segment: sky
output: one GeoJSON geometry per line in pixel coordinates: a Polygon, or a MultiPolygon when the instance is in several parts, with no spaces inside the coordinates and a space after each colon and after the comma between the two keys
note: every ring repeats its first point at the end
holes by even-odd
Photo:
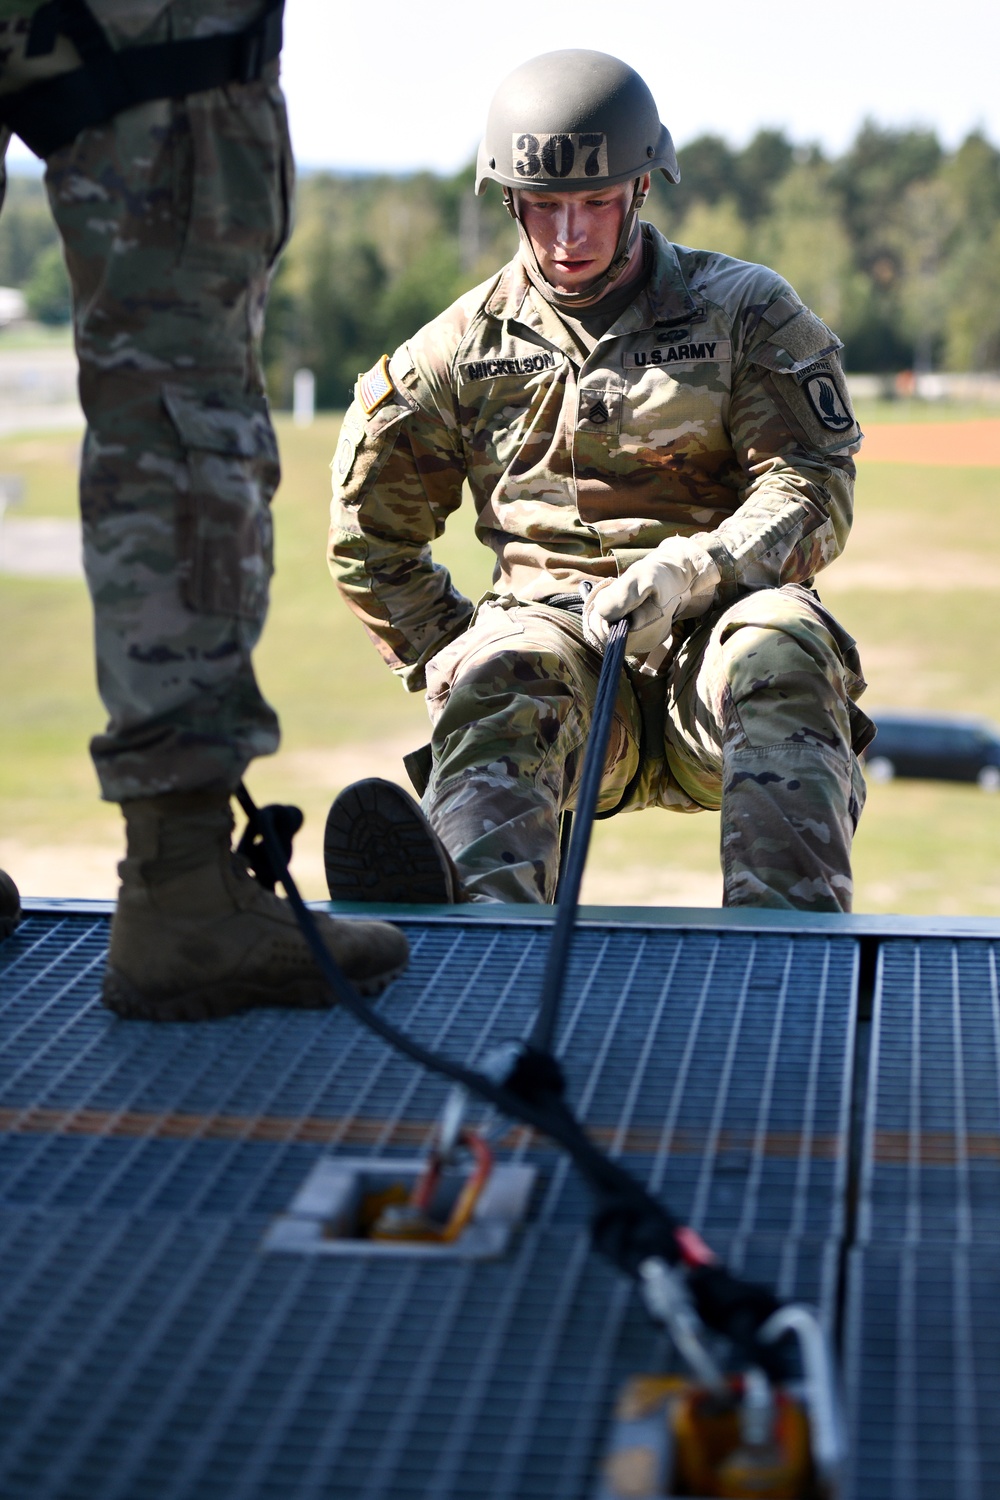
{"type": "MultiPolygon", "coordinates": [[[[611,52],[638,68],[655,95],[663,118],[678,145],[711,130],[739,147],[761,127],[780,127],[798,144],[819,142],[830,155],[844,150],[868,115],[885,126],[934,126],[946,146],[954,146],[972,129],[981,128],[1000,145],[1000,3],[996,0],[911,0],[717,0],[699,6],[670,0],[533,0],[504,5],[501,0],[385,0],[351,5],[332,0],[287,0],[284,79],[297,158],[302,166],[347,170],[457,170],[474,156],[490,95],[507,72],[532,55],[562,47],[581,46],[611,52]]],[[[12,143],[10,165],[32,159],[23,146],[12,143]]]]}
{"type": "Polygon", "coordinates": [[[979,126],[1000,145],[1000,3],[996,0],[818,0],[716,0],[702,5],[666,0],[530,0],[506,5],[500,0],[379,0],[369,5],[344,5],[332,0],[287,0],[285,79],[297,158],[306,166],[455,171],[474,155],[491,93],[507,72],[534,54],[575,45],[611,52],[633,65],[646,80],[678,145],[710,130],[741,146],[762,126],[782,127],[797,144],[818,141],[833,155],[844,150],[867,115],[886,125],[933,125],[948,146],[979,126]]]}

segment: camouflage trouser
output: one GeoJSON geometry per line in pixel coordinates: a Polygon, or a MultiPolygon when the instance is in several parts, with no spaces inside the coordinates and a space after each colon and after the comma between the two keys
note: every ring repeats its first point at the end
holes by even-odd
{"type": "MultiPolygon", "coordinates": [[[[292,168],[284,106],[274,64],[267,80],[134,107],[55,152],[46,162],[46,183],[72,283],[81,398],[88,425],[80,474],[85,570],[94,605],[98,684],[110,721],[91,746],[104,797],[115,800],[220,783],[233,787],[251,758],[278,748],[277,716],[260,695],[250,660],[265,619],[272,562],[270,500],[279,479],[277,448],[265,401],[259,351],[269,274],[289,229],[292,168]]],[[[130,9],[90,0],[94,13],[147,42],[242,26],[258,13],[261,1],[140,0],[130,9]]],[[[1,77],[6,91],[37,79],[39,64],[24,58],[22,25],[1,77]]]]}
{"type": "MultiPolygon", "coordinates": [[[[851,746],[851,697],[864,687],[853,643],[814,599],[796,587],[757,592],[696,623],[661,678],[622,677],[598,810],[657,806],[685,812],[720,807],[724,903],[827,911],[851,909],[850,847],[864,798],[864,783],[851,746]]],[[[439,653],[428,666],[428,702],[433,724],[433,767],[424,798],[424,810],[449,849],[472,896],[511,902],[551,901],[558,875],[558,815],[575,802],[601,658],[584,640],[577,617],[560,610],[505,597],[482,603],[468,632],[439,653]]]]}

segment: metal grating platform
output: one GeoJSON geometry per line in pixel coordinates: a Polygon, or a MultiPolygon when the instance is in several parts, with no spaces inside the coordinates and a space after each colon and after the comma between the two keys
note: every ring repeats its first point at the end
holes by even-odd
{"type": "MultiPolygon", "coordinates": [[[[260,1013],[215,1025],[161,1027],[116,1022],[95,1002],[106,936],[104,920],[34,918],[2,948],[5,1003],[0,1014],[2,1188],[6,1204],[199,1213],[280,1213],[324,1147],[409,1155],[429,1139],[448,1088],[361,1031],[346,1014],[260,1013]]],[[[581,932],[568,977],[560,1050],[580,1114],[599,1140],[635,1163],[659,1189],[669,1169],[670,1203],[703,1233],[824,1238],[842,1232],[847,1073],[850,1064],[855,951],[850,941],[593,929],[581,932]]],[[[468,1058],[529,1026],[545,929],[450,925],[411,930],[412,966],[381,1003],[396,1022],[457,1058],[468,1058]]],[[[580,1224],[587,1196],[561,1158],[541,1148],[549,1176],[535,1216],[542,1223],[580,1224]]]]}
{"type": "Polygon", "coordinates": [[[938,1245],[865,1248],[851,1253],[848,1282],[846,1382],[850,1400],[851,1468],[849,1491],[854,1500],[989,1500],[997,1494],[1000,1435],[995,1413],[1000,1385],[1000,1253],[975,1247],[938,1245]]]}
{"type": "Polygon", "coordinates": [[[872,1018],[856,1248],[850,1255],[847,1280],[845,1374],[851,1409],[852,1494],[858,1500],[985,1500],[997,1492],[1000,1440],[995,1414],[1000,1381],[1000,942],[937,939],[888,941],[880,950],[872,1018]]]}
{"type": "MultiPolygon", "coordinates": [[[[571,1497],[585,1494],[611,1391],[626,1374],[659,1358],[656,1342],[626,1287],[590,1255],[579,1231],[530,1228],[508,1262],[473,1267],[360,1261],[350,1265],[259,1255],[260,1219],[39,1213],[11,1219],[3,1251],[19,1313],[5,1320],[2,1338],[11,1358],[4,1408],[4,1457],[0,1489],[5,1496],[114,1497],[274,1497],[478,1496],[571,1497]]],[[[814,1298],[830,1280],[822,1246],[798,1255],[793,1289],[814,1298]]],[[[781,1269],[775,1247],[762,1246],[746,1257],[748,1268],[770,1279],[781,1269]]]]}
{"type": "MultiPolygon", "coordinates": [[[[160,1027],[114,1021],[95,1001],[108,932],[105,916],[34,912],[0,951],[0,1489],[3,1500],[474,1500],[587,1500],[616,1385],[629,1373],[659,1366],[665,1351],[628,1287],[587,1251],[587,1196],[557,1152],[513,1129],[501,1144],[502,1160],[531,1162],[540,1173],[527,1222],[504,1259],[476,1264],[266,1254],[263,1240],[323,1155],[408,1159],[428,1142],[446,1087],[398,1059],[341,1013],[260,1013],[209,1025],[160,1027]]],[[[997,1458],[990,1413],[998,1388],[997,1162],[1000,1157],[1000,1014],[995,941],[893,938],[876,941],[831,918],[827,931],[740,930],[729,917],[718,929],[610,920],[581,928],[575,946],[560,1043],[573,1098],[591,1129],[740,1269],[817,1305],[843,1337],[854,1459],[849,1500],[988,1496],[997,1458]]],[[[414,963],[379,1003],[398,1025],[463,1059],[529,1026],[548,932],[538,923],[481,920],[408,920],[414,963]]]]}
{"type": "Polygon", "coordinates": [[[860,1240],[1000,1244],[1000,942],[899,941],[883,946],[872,1020],[872,1064],[868,1092],[859,1224],[860,1240]]]}
{"type": "MultiPolygon", "coordinates": [[[[586,1195],[554,1151],[530,1149],[542,1175],[529,1225],[509,1259],[486,1267],[323,1263],[260,1254],[261,1237],[323,1151],[409,1155],[429,1137],[445,1088],[394,1057],[342,1015],[259,1014],[212,1026],[160,1027],[115,1022],[94,1002],[107,929],[103,920],[33,917],[2,950],[4,1284],[0,1338],[7,1380],[0,1493],[35,1497],[300,1496],[584,1496],[613,1387],[627,1372],[661,1358],[657,1341],[626,1286],[586,1251],[586,1195]]],[[[561,1045],[573,1092],[589,1125],[741,1264],[832,1311],[843,1210],[855,952],[851,941],[586,929],[576,946],[561,1045]]],[[[530,1020],[544,928],[413,926],[414,964],[382,1003],[401,1024],[461,1057],[526,1028],[530,1020]]],[[[513,1158],[526,1154],[518,1133],[508,1143],[513,1158]]]]}

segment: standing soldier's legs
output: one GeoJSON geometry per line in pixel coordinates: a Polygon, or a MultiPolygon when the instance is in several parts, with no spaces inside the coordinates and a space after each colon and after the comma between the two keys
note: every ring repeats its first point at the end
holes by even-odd
{"type": "Polygon", "coordinates": [[[704,807],[722,807],[721,845],[725,904],[849,912],[852,903],[851,844],[864,801],[864,781],[851,745],[851,696],[863,687],[853,641],[804,590],[792,587],[755,592],[694,632],[683,645],[673,669],[667,726],[668,756],[678,780],[704,807]]]}
{"type": "MultiPolygon", "coordinates": [[[[129,841],[104,988],[104,1001],[120,1013],[170,1019],[215,1015],[256,1004],[321,1005],[330,1001],[286,904],[259,886],[230,854],[230,796],[249,761],[278,747],[277,717],[259,693],[250,658],[265,619],[271,563],[270,501],[278,480],[277,450],[263,393],[258,351],[270,268],[287,235],[292,161],[275,65],[271,79],[138,106],[81,135],[48,158],[46,180],[72,283],[81,398],[88,424],[81,477],[85,569],[94,604],[99,689],[109,714],[108,728],[91,743],[103,795],[123,805],[129,841]]],[[[369,993],[379,988],[405,964],[406,941],[394,928],[326,921],[323,936],[348,973],[369,993]]]]}
{"type": "Polygon", "coordinates": [[[84,562],[94,605],[99,690],[110,715],[107,728],[90,746],[105,798],[118,801],[217,785],[233,788],[251,758],[278,748],[278,719],[259,691],[250,660],[266,614],[272,552],[270,502],[280,474],[257,357],[270,265],[286,234],[288,153],[278,86],[261,83],[133,108],[54,154],[47,163],[46,181],[73,287],[81,400],[88,423],[81,472],[84,562]]]}

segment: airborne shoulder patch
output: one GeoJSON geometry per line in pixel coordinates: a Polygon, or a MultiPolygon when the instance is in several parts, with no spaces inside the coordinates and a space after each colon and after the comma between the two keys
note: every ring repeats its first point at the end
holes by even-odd
{"type": "Polygon", "coordinates": [[[836,382],[829,373],[815,373],[804,380],[803,387],[814,413],[825,428],[835,432],[845,431],[854,426],[855,418],[842,398],[836,382]]]}
{"type": "Polygon", "coordinates": [[[358,377],[358,397],[366,416],[370,416],[395,395],[395,389],[389,371],[389,356],[385,353],[372,369],[358,377]]]}
{"type": "Polygon", "coordinates": [[[849,393],[838,361],[824,359],[797,373],[769,368],[761,363],[760,374],[762,384],[788,423],[790,431],[818,453],[854,451],[860,443],[862,435],[853,411],[849,393]]]}

